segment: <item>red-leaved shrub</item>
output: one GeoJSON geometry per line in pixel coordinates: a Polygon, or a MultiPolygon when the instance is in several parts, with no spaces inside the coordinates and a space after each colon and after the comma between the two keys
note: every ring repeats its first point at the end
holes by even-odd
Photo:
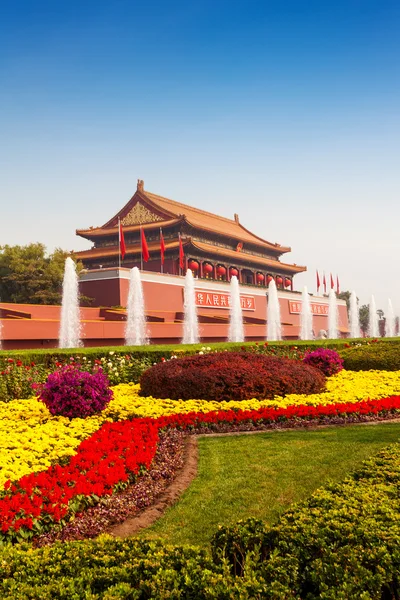
{"type": "Polygon", "coordinates": [[[81,371],[73,365],[69,365],[62,368],[49,375],[46,382],[42,387],[39,399],[44,402],[52,415],[60,415],[72,418],[77,417],[84,418],[100,412],[105,408],[112,398],[113,393],[109,387],[109,382],[101,369],[92,374],[87,372],[81,371]]]}
{"type": "Polygon", "coordinates": [[[222,401],[226,400],[267,399],[278,395],[283,396],[291,393],[308,394],[321,392],[325,386],[325,377],[320,371],[301,362],[284,358],[233,352],[222,352],[203,355],[190,356],[154,365],[142,374],[140,382],[142,395],[160,398],[183,399],[200,399],[222,401]]]}

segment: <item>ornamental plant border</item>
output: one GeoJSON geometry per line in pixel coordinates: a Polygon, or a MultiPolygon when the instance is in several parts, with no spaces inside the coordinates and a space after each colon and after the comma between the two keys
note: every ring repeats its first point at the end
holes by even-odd
{"type": "MultiPolygon", "coordinates": [[[[21,360],[24,365],[30,365],[33,361],[36,365],[53,366],[55,362],[64,360],[72,357],[89,357],[97,360],[111,352],[116,355],[124,356],[128,354],[134,358],[139,359],[146,357],[155,362],[159,362],[162,358],[168,359],[177,354],[181,356],[195,354],[204,349],[204,343],[186,345],[182,344],[166,345],[124,346],[106,346],[71,349],[61,349],[57,348],[45,349],[13,350],[2,350],[0,359],[11,358],[15,360],[21,360]]],[[[294,346],[300,349],[307,349],[326,348],[340,351],[355,347],[361,347],[373,345],[378,342],[380,344],[398,346],[400,342],[400,338],[381,338],[377,340],[373,338],[348,339],[341,338],[334,340],[286,340],[278,342],[267,342],[269,347],[283,350],[294,346]]],[[[256,345],[263,346],[265,341],[252,342],[234,343],[223,342],[205,344],[213,351],[237,351],[241,349],[250,350],[256,345]]]]}
{"type": "Polygon", "coordinates": [[[334,424],[348,421],[355,422],[370,419],[387,419],[398,415],[400,411],[400,395],[378,400],[369,400],[353,403],[320,406],[298,405],[285,408],[262,408],[257,410],[221,411],[164,416],[156,419],[140,418],[113,423],[106,423],[97,431],[81,443],[76,453],[66,465],[55,465],[45,471],[24,476],[15,483],[8,481],[0,498],[1,541],[16,541],[25,540],[49,530],[57,523],[65,524],[67,517],[97,503],[102,496],[110,495],[128,482],[144,468],[149,469],[156,452],[159,428],[173,427],[195,434],[223,430],[236,431],[263,428],[291,427],[324,424],[334,424]]]}

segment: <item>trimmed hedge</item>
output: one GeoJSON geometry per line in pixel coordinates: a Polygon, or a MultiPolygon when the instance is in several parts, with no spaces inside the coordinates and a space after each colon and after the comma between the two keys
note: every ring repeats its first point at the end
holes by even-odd
{"type": "Polygon", "coordinates": [[[216,563],[228,560],[234,573],[242,575],[247,556],[256,551],[258,555],[257,575],[268,584],[268,588],[283,584],[292,590],[291,595],[265,597],[333,600],[368,599],[390,600],[400,597],[400,500],[399,496],[400,478],[400,444],[395,444],[382,451],[375,457],[365,462],[359,470],[341,484],[330,485],[315,492],[309,500],[284,514],[275,526],[269,527],[262,522],[254,519],[240,522],[233,527],[221,527],[212,540],[212,550],[216,563]]]}
{"type": "Polygon", "coordinates": [[[367,345],[353,347],[341,350],[340,354],[344,361],[344,368],[348,370],[358,371],[371,369],[378,370],[395,371],[400,370],[400,337],[398,342],[391,342],[382,343],[381,341],[367,345]]]}
{"type": "MultiPolygon", "coordinates": [[[[111,352],[118,356],[130,355],[134,358],[141,359],[145,356],[153,362],[159,362],[163,358],[167,360],[176,355],[190,355],[198,353],[205,345],[214,351],[234,351],[254,349],[256,342],[234,343],[223,342],[219,343],[210,343],[185,345],[181,344],[167,345],[123,346],[106,346],[71,349],[61,349],[57,348],[20,350],[3,350],[0,355],[1,359],[11,358],[20,360],[27,365],[33,362],[38,365],[51,366],[57,361],[62,361],[72,356],[77,357],[84,356],[94,359],[99,359],[111,352]]],[[[348,340],[344,339],[335,340],[316,340],[310,341],[290,340],[278,342],[267,342],[268,349],[284,350],[294,346],[302,350],[313,349],[319,347],[337,349],[341,354],[348,344],[348,340]]],[[[400,341],[399,337],[399,341],[383,339],[381,343],[395,345],[397,348],[400,341]]],[[[366,344],[368,340],[361,339],[360,344],[366,344]]],[[[265,342],[259,342],[258,347],[262,348],[265,342]]]]}
{"type": "Polygon", "coordinates": [[[220,352],[203,355],[189,356],[154,365],[142,374],[140,381],[141,395],[182,400],[199,399],[220,401],[231,400],[263,399],[286,395],[292,393],[304,394],[319,393],[325,388],[325,377],[318,369],[295,360],[244,352],[220,352]]]}
{"type": "Polygon", "coordinates": [[[235,600],[264,597],[265,584],[254,577],[239,579],[232,577],[225,565],[216,565],[205,551],[197,548],[164,546],[160,541],[142,541],[132,538],[121,540],[103,536],[94,541],[61,543],[35,550],[24,547],[3,547],[0,551],[1,564],[0,593],[1,600],[66,600],[79,599],[93,600],[97,599],[112,600],[122,599],[139,600],[190,599],[197,600],[235,600]]]}

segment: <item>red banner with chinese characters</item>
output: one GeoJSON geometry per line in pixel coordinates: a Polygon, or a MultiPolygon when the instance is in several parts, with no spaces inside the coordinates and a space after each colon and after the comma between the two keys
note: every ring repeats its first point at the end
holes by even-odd
{"type": "MultiPolygon", "coordinates": [[[[204,308],[229,308],[231,304],[231,299],[230,294],[211,291],[203,290],[195,290],[196,302],[196,306],[204,308]]],[[[253,311],[255,310],[255,297],[247,295],[240,295],[240,298],[242,310],[253,311]]]]}
{"type": "MultiPolygon", "coordinates": [[[[328,315],[329,307],[328,309],[328,304],[324,304],[310,303],[312,315],[328,315]]],[[[301,301],[289,301],[289,312],[292,314],[301,314],[302,303],[301,301]]]]}

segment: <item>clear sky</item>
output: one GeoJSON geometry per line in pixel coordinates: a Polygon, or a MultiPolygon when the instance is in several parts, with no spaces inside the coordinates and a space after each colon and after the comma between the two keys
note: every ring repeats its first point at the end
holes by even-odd
{"type": "Polygon", "coordinates": [[[237,212],[243,225],[265,239],[293,247],[281,260],[308,266],[308,274],[296,276],[296,288],[315,290],[315,268],[339,275],[342,289],[355,289],[363,304],[373,295],[384,311],[389,297],[400,315],[400,2],[381,0],[241,0],[163,1],[107,0],[1,0],[0,11],[0,244],[25,244],[39,240],[51,250],[56,246],[76,250],[89,248],[89,243],[76,237],[74,229],[105,224],[133,195],[138,177],[145,180],[145,189],[231,218],[237,212]]]}

